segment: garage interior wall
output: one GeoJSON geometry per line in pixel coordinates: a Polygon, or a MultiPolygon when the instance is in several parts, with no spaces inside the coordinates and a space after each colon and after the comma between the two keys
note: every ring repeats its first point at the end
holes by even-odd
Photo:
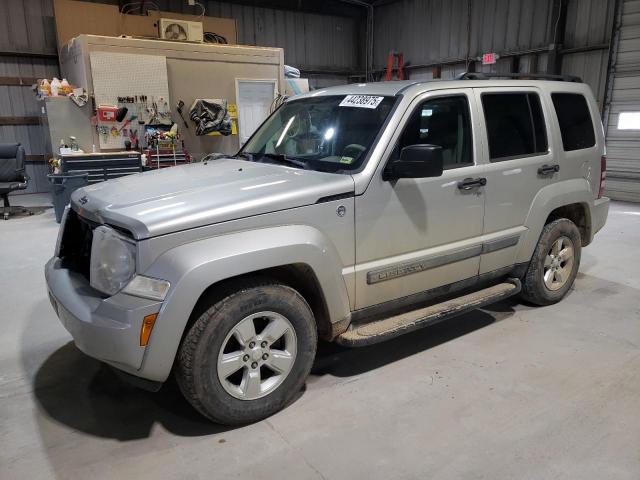
{"type": "MultiPolygon", "coordinates": [[[[640,164],[637,131],[617,131],[617,119],[620,111],[640,111],[639,83],[640,0],[379,0],[374,2],[373,53],[374,78],[381,79],[391,50],[404,53],[407,77],[414,79],[450,78],[466,70],[503,72],[512,71],[574,74],[582,77],[591,87],[602,110],[607,97],[610,104],[604,119],[609,149],[609,193],[616,198],[640,201],[640,164]],[[501,56],[495,65],[482,65],[477,58],[490,51],[501,56]],[[616,40],[616,64],[610,67],[610,47],[616,40]],[[612,31],[620,34],[612,40],[612,31]]],[[[254,2],[204,1],[207,15],[236,19],[240,44],[284,47],[285,63],[300,68],[314,88],[361,80],[365,65],[366,8],[337,1],[306,4],[299,2],[294,11],[292,2],[269,2],[286,8],[257,7],[254,2]]],[[[19,141],[26,147],[28,158],[27,171],[33,179],[27,192],[46,190],[46,160],[50,154],[40,122],[40,107],[29,88],[37,77],[51,77],[59,74],[52,0],[2,0],[0,7],[0,141],[19,141]]],[[[161,10],[183,13],[195,13],[184,0],[155,0],[161,10]]],[[[98,3],[119,4],[117,0],[92,0],[98,3]]]]}
{"type": "Polygon", "coordinates": [[[36,78],[51,77],[59,74],[52,1],[48,0],[3,0],[0,4],[0,142],[20,142],[25,148],[27,155],[27,172],[32,179],[26,193],[47,190],[44,164],[46,148],[46,137],[43,129],[40,125],[40,109],[42,105],[35,101],[31,87],[36,78]]]}
{"type": "MultiPolygon", "coordinates": [[[[199,0],[206,8],[206,15],[225,18],[234,18],[237,23],[239,44],[284,48],[285,54],[285,63],[300,69],[313,87],[320,87],[346,83],[349,76],[364,69],[364,26],[363,9],[346,5],[345,15],[332,15],[303,11],[305,6],[301,5],[299,10],[289,10],[282,8],[268,8],[255,5],[271,2],[227,2],[199,0]]],[[[153,0],[155,4],[163,11],[191,14],[200,12],[197,7],[189,7],[186,0],[153,0]]],[[[119,4],[118,0],[89,0],[95,3],[119,4]]],[[[332,1],[327,3],[340,5],[340,2],[332,1]]]]}
{"type": "Polygon", "coordinates": [[[606,137],[608,164],[606,192],[613,199],[640,202],[640,125],[636,124],[635,129],[619,129],[619,117],[622,112],[637,112],[640,116],[640,0],[626,0],[621,2],[617,13],[611,64],[609,69],[610,77],[607,94],[607,102],[605,111],[606,137]]]}
{"type": "MultiPolygon", "coordinates": [[[[30,193],[48,190],[46,161],[50,156],[45,129],[40,125],[42,105],[36,102],[31,87],[36,78],[59,76],[53,4],[52,0],[1,0],[0,5],[0,142],[21,142],[27,151],[27,172],[32,179],[27,190],[19,193],[30,193]]],[[[352,14],[336,15],[268,8],[222,2],[204,1],[207,15],[237,19],[239,44],[283,47],[285,52],[285,62],[302,70],[312,86],[318,88],[347,82],[350,75],[363,69],[364,35],[363,30],[364,20],[352,14]]],[[[195,13],[183,0],[155,0],[161,10],[183,13],[195,13]]],[[[105,0],[94,3],[119,4],[115,1],[105,0]]],[[[360,8],[350,7],[352,11],[359,14],[360,8]]]]}
{"type": "Polygon", "coordinates": [[[374,7],[374,67],[380,70],[385,68],[390,50],[403,53],[405,62],[411,62],[407,69],[410,78],[450,78],[465,71],[506,72],[512,71],[558,73],[578,75],[591,86],[601,107],[603,100],[615,0],[399,0],[374,7]],[[495,65],[483,65],[476,60],[482,53],[497,53],[500,57],[495,65]],[[550,56],[556,55],[552,45],[561,45],[559,53],[560,71],[554,72],[556,66],[549,63],[550,56]]]}

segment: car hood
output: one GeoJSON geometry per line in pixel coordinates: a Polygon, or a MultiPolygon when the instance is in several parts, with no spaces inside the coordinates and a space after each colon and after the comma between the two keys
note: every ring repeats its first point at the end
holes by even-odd
{"type": "Polygon", "coordinates": [[[109,224],[129,230],[137,240],[197,227],[316,203],[325,197],[353,193],[354,185],[351,175],[335,174],[305,170],[278,165],[226,158],[211,161],[167,168],[119,178],[81,188],[72,193],[71,207],[85,217],[96,222],[109,224]]]}

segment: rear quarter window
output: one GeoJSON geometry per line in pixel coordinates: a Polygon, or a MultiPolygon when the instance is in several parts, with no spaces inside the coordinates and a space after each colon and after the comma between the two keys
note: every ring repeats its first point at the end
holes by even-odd
{"type": "Polygon", "coordinates": [[[571,93],[553,93],[551,96],[559,123],[563,146],[564,151],[572,151],[589,148],[595,146],[595,138],[594,127],[586,99],[583,95],[571,93]]]}

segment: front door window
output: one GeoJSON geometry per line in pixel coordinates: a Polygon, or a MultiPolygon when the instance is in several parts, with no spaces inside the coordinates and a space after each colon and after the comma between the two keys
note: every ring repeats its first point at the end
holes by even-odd
{"type": "Polygon", "coordinates": [[[445,170],[473,165],[473,152],[469,109],[467,97],[463,95],[440,97],[426,101],[415,110],[403,131],[394,154],[398,159],[401,149],[409,145],[422,144],[430,144],[442,147],[443,161],[445,170]]]}

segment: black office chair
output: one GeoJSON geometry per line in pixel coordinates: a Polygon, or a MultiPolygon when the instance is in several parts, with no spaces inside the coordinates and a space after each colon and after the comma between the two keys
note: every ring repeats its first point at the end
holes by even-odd
{"type": "Polygon", "coordinates": [[[0,195],[3,199],[3,216],[4,220],[8,220],[10,215],[18,212],[31,214],[31,212],[24,207],[10,206],[8,195],[13,191],[26,189],[28,184],[29,178],[25,171],[25,167],[24,163],[25,157],[25,151],[20,143],[10,143],[6,144],[0,144],[0,195]]]}

